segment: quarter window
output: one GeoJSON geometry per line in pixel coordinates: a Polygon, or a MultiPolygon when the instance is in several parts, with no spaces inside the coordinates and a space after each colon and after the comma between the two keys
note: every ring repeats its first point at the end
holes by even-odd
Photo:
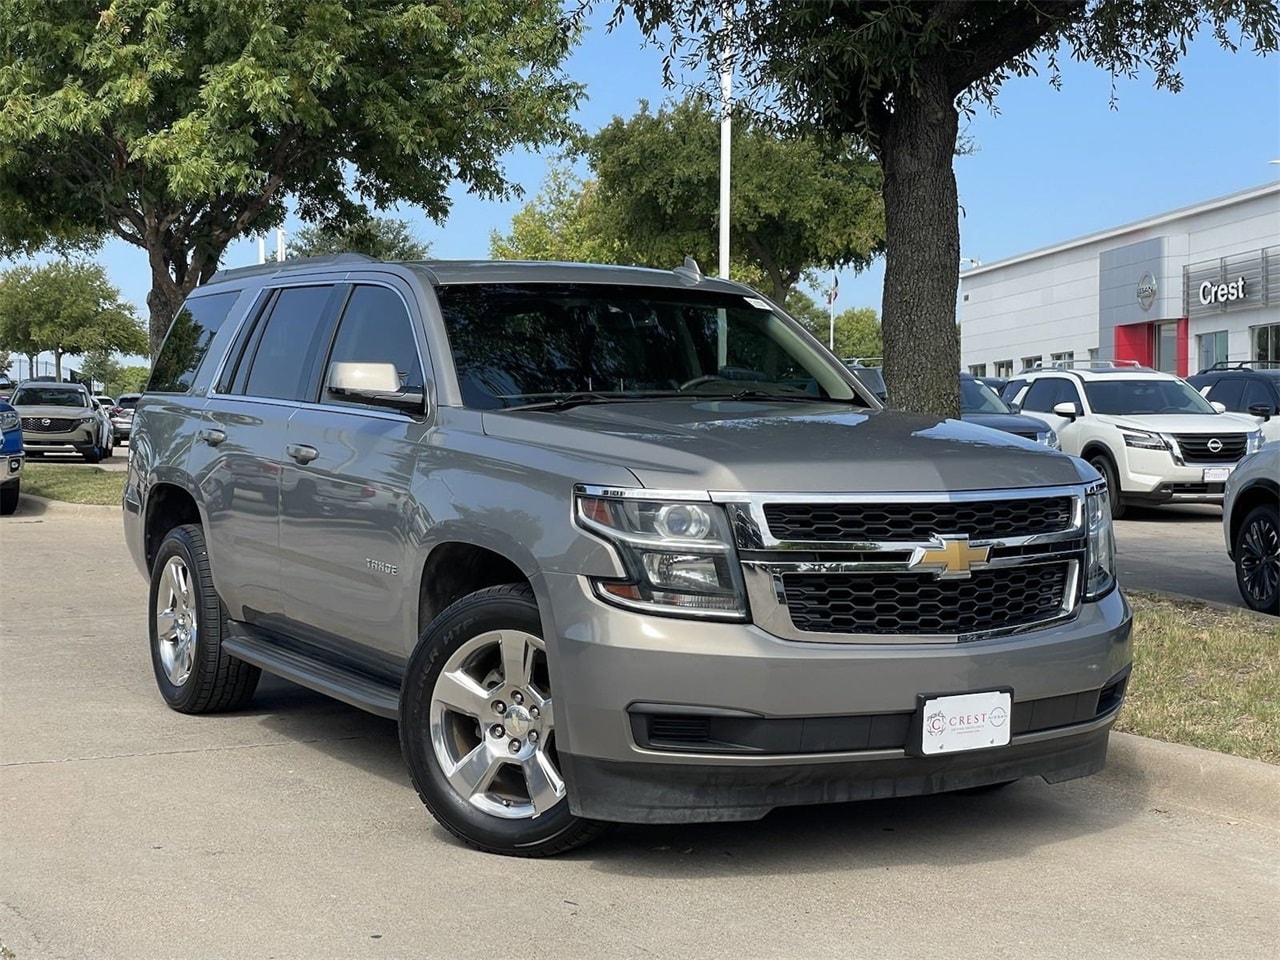
{"type": "Polygon", "coordinates": [[[327,286],[288,287],[279,292],[255,347],[244,392],[251,396],[291,400],[305,399],[308,391],[308,375],[314,359],[317,334],[333,287],[327,286]]]}
{"type": "MultiPolygon", "coordinates": [[[[338,327],[326,370],[335,362],[395,363],[400,378],[401,388],[424,390],[424,377],[410,315],[402,299],[392,289],[371,285],[355,287],[338,327]]],[[[351,402],[347,399],[327,395],[326,402],[351,402]]]]}

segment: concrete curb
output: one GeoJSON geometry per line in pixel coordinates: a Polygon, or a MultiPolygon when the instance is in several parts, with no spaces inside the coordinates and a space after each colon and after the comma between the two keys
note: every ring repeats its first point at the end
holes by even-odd
{"type": "Polygon", "coordinates": [[[1112,732],[1107,765],[1099,777],[1123,789],[1137,789],[1150,799],[1174,804],[1229,819],[1244,820],[1280,831],[1280,766],[1192,747],[1168,743],[1129,734],[1112,732]]]}
{"type": "Polygon", "coordinates": [[[1225,612],[1242,614],[1272,625],[1280,625],[1280,619],[1271,615],[1254,611],[1244,605],[1243,600],[1238,604],[1224,603],[1184,594],[1147,588],[1135,588],[1125,590],[1126,595],[1130,593],[1146,594],[1160,598],[1181,602],[1194,604],[1225,612]]]}
{"type": "Polygon", "coordinates": [[[119,515],[121,507],[111,505],[78,504],[49,499],[21,492],[18,511],[13,515],[15,519],[34,519],[93,516],[104,517],[112,514],[119,515]]]}

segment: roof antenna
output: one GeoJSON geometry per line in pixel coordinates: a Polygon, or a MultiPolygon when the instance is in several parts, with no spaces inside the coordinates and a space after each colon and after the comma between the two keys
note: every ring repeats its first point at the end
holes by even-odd
{"type": "Polygon", "coordinates": [[[682,265],[673,271],[676,275],[693,283],[699,283],[705,278],[696,261],[692,256],[686,256],[682,265]]]}

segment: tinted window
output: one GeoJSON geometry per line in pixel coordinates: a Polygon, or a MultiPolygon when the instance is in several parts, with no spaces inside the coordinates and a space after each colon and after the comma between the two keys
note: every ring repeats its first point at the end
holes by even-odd
{"type": "MultiPolygon", "coordinates": [[[[335,362],[371,362],[396,364],[402,388],[424,389],[424,378],[410,316],[401,298],[391,289],[375,286],[357,286],[352,294],[340,321],[326,370],[335,362]]],[[[329,402],[349,402],[344,399],[330,396],[326,398],[329,402]]]]}
{"type": "Polygon", "coordinates": [[[1242,410],[1241,401],[1244,388],[1244,381],[1240,378],[1223,378],[1208,392],[1207,397],[1210,401],[1222,403],[1229,410],[1242,410]]]}
{"type": "Polygon", "coordinates": [[[738,295],[609,285],[459,285],[438,290],[464,403],[475,408],[514,407],[585,391],[617,398],[659,396],[730,396],[745,391],[814,399],[830,396],[863,405],[832,360],[762,303],[738,295]]]}
{"type": "Polygon", "coordinates": [[[117,400],[117,405],[125,409],[134,409],[140,397],[136,395],[123,395],[117,400]]]}
{"type": "Polygon", "coordinates": [[[1186,382],[1175,379],[1163,380],[1155,379],[1117,380],[1108,379],[1089,382],[1085,388],[1093,413],[1112,415],[1217,414],[1211,404],[1186,382]]]}
{"type": "Polygon", "coordinates": [[[91,406],[91,402],[83,391],[74,388],[22,386],[14,393],[10,401],[13,406],[53,406],[79,408],[91,406]]]}
{"type": "Polygon", "coordinates": [[[189,390],[213,340],[239,295],[238,290],[224,293],[190,298],[174,319],[156,362],[147,388],[148,392],[184,393],[189,390]]]}
{"type": "Polygon", "coordinates": [[[332,286],[289,287],[280,291],[271,309],[255,347],[244,393],[251,396],[293,400],[304,399],[318,330],[332,291],[332,286]]]}
{"type": "Polygon", "coordinates": [[[1025,380],[1018,379],[1007,382],[1000,394],[1002,400],[1006,403],[1010,403],[1014,401],[1018,394],[1026,384],[1025,380]]]}
{"type": "Polygon", "coordinates": [[[1262,404],[1275,409],[1275,400],[1268,385],[1260,380],[1249,380],[1244,391],[1243,400],[1239,409],[1246,412],[1251,406],[1262,404]]]}
{"type": "Polygon", "coordinates": [[[985,384],[977,380],[962,378],[960,382],[961,396],[961,413],[984,414],[1006,414],[1010,412],[1006,404],[985,384]]]}
{"type": "Polygon", "coordinates": [[[1069,382],[1061,378],[1043,378],[1033,382],[1022,405],[1022,409],[1040,412],[1052,412],[1055,405],[1061,402],[1078,402],[1074,389],[1069,382]]]}

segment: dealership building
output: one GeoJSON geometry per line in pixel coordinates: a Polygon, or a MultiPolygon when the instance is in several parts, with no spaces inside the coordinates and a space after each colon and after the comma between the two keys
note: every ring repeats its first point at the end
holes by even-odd
{"type": "Polygon", "coordinates": [[[1280,361],[1280,184],[1276,182],[963,271],[960,288],[961,366],[978,376],[1007,376],[1036,364],[1090,360],[1130,360],[1184,376],[1221,361],[1280,361]]]}

